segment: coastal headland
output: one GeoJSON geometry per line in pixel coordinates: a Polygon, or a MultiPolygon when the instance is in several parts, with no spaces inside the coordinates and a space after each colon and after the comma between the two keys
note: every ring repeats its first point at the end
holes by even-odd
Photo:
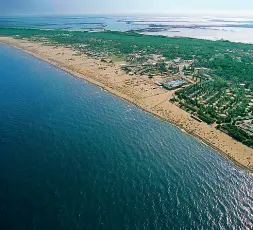
{"type": "Polygon", "coordinates": [[[45,45],[42,41],[33,41],[26,39],[17,39],[10,37],[0,37],[0,42],[21,50],[38,58],[46,61],[57,67],[62,69],[72,74],[77,77],[88,81],[99,86],[113,94],[122,98],[138,106],[142,109],[155,115],[160,118],[170,122],[175,125],[184,130],[189,134],[194,136],[221,153],[226,157],[232,160],[242,167],[253,172],[253,149],[236,140],[230,136],[216,128],[216,124],[209,125],[205,122],[201,122],[189,113],[179,107],[170,101],[174,98],[177,89],[167,90],[156,84],[159,78],[151,77],[147,75],[129,74],[122,70],[122,65],[121,61],[113,62],[102,61],[86,54],[78,51],[69,46],[50,44],[45,45]]]}

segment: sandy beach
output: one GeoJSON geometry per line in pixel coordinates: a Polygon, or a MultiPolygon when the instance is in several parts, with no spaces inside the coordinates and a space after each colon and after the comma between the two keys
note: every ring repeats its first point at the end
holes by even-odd
{"type": "Polygon", "coordinates": [[[40,43],[31,42],[26,40],[19,40],[7,37],[0,37],[0,42],[22,50],[36,57],[46,61],[78,77],[86,80],[103,88],[113,94],[120,97],[161,118],[168,121],[184,130],[188,133],[198,138],[242,167],[253,172],[253,150],[220,131],[213,126],[208,125],[203,122],[199,122],[195,120],[186,112],[176,106],[169,101],[173,96],[174,91],[168,91],[153,84],[158,80],[158,76],[151,79],[146,76],[131,76],[122,71],[120,67],[120,63],[105,63],[87,56],[67,47],[53,46],[47,46],[40,43]]]}

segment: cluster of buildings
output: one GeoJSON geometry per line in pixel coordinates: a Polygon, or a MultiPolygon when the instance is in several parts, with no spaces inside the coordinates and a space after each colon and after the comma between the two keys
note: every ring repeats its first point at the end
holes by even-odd
{"type": "Polygon", "coordinates": [[[251,116],[240,117],[236,118],[236,123],[235,123],[237,127],[238,127],[250,136],[253,137],[253,115],[249,115],[251,116]]]}

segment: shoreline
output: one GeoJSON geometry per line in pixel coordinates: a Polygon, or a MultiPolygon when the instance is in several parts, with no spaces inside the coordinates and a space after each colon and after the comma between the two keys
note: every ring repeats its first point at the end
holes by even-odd
{"type": "MultiPolygon", "coordinates": [[[[87,81],[102,88],[112,95],[119,97],[133,104],[142,110],[162,120],[167,122],[180,129],[188,135],[192,136],[221,154],[224,157],[232,161],[241,168],[249,172],[253,173],[253,150],[239,142],[236,141],[227,135],[206,124],[200,124],[196,121],[192,121],[189,114],[169,102],[168,98],[173,93],[160,90],[158,96],[152,94],[145,97],[134,92],[135,91],[128,90],[125,84],[119,82],[115,82],[115,79],[122,77],[128,81],[136,78],[136,76],[131,76],[121,72],[119,67],[115,64],[100,63],[100,61],[86,56],[87,55],[74,56],[77,51],[64,47],[44,46],[40,43],[31,42],[26,40],[19,40],[7,37],[0,37],[0,44],[2,43],[31,55],[50,64],[55,67],[60,69],[76,77],[87,81]],[[109,75],[118,75],[107,81],[104,79],[108,72],[105,76],[102,69],[107,67],[110,66],[109,70],[113,70],[116,74],[114,74],[109,71],[109,75]],[[216,134],[218,139],[212,143],[208,138],[205,138],[206,130],[216,134]],[[178,122],[171,118],[179,115],[185,118],[185,117],[190,121],[189,128],[184,123],[183,119],[178,122]],[[49,55],[56,50],[62,52],[62,56],[65,51],[69,53],[63,58],[56,58],[57,55],[53,56],[49,55]],[[224,139],[222,143],[227,147],[232,149],[230,151],[223,149],[217,144],[220,138],[224,139]],[[76,61],[76,65],[70,66],[68,61],[70,61],[69,57],[75,57],[76,61]],[[150,101],[146,102],[147,97],[154,98],[154,102],[152,102],[150,107],[150,101]],[[91,65],[86,66],[81,60],[84,60],[91,65]],[[96,73],[89,72],[90,69],[95,69],[96,73]],[[175,109],[175,113],[168,116],[167,112],[172,113],[175,109]],[[166,103],[165,110],[161,105],[166,103]],[[99,66],[97,68],[93,68],[95,64],[99,66]],[[244,154],[238,152],[243,149],[244,154]],[[101,77],[94,77],[98,74],[101,77]],[[85,71],[80,67],[85,67],[85,71]],[[117,86],[122,86],[123,85],[123,89],[117,86]],[[236,145],[234,148],[232,144],[236,145]],[[225,138],[226,135],[229,138],[225,138]]],[[[150,80],[145,80],[145,85],[151,85],[150,80]]]]}

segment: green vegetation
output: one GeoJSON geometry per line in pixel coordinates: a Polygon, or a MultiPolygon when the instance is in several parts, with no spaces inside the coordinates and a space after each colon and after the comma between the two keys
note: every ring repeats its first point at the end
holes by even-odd
{"type": "Polygon", "coordinates": [[[55,30],[22,29],[6,28],[0,28],[0,36],[12,36],[20,39],[24,38],[33,41],[37,41],[41,42],[45,45],[61,45],[70,47],[80,52],[106,62],[124,61],[125,65],[121,68],[129,74],[146,75],[150,77],[157,76],[167,77],[174,76],[182,77],[189,81],[190,85],[183,89],[176,91],[175,97],[171,101],[208,124],[216,124],[219,129],[227,133],[237,140],[238,140],[249,146],[253,147],[253,45],[248,44],[234,43],[226,41],[213,41],[185,38],[171,38],[160,36],[147,36],[132,32],[113,32],[109,31],[92,33],[88,32],[55,30]]]}
{"type": "Polygon", "coordinates": [[[112,31],[94,33],[75,31],[51,30],[1,28],[0,29],[0,35],[7,36],[15,36],[21,38],[25,38],[33,40],[63,45],[67,45],[84,52],[89,53],[100,58],[106,58],[113,56],[132,64],[140,64],[147,63],[149,59],[153,60],[156,64],[153,69],[150,64],[151,73],[157,74],[159,70],[166,73],[169,68],[163,68],[165,62],[171,60],[179,58],[182,60],[193,60],[192,67],[185,70],[189,73],[194,70],[194,67],[208,68],[210,76],[214,77],[218,76],[227,80],[239,83],[244,83],[253,89],[252,75],[253,77],[253,45],[234,43],[226,41],[213,41],[185,38],[171,38],[160,36],[147,36],[131,32],[110,32],[112,31]],[[156,55],[153,59],[150,55],[156,55]]]}
{"type": "Polygon", "coordinates": [[[200,82],[178,91],[177,90],[174,102],[179,104],[180,107],[199,117],[200,119],[209,124],[217,123],[218,124],[217,128],[227,133],[234,138],[250,146],[253,146],[252,137],[253,139],[253,127],[252,123],[253,119],[252,113],[253,109],[252,105],[253,98],[253,94],[251,90],[246,88],[244,84],[231,83],[223,79],[217,78],[214,80],[200,82]]]}

